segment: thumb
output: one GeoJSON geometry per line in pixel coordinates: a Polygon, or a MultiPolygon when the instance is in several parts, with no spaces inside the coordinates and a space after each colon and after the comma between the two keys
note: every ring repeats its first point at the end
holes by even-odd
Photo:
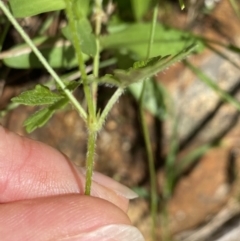
{"type": "Polygon", "coordinates": [[[37,198],[30,200],[13,202],[0,205],[0,236],[2,241],[30,241],[34,240],[41,241],[58,241],[62,240],[69,241],[139,241],[144,241],[143,237],[135,227],[131,226],[130,221],[126,214],[120,209],[108,201],[98,198],[87,196],[74,194],[72,195],[64,195],[58,196],[37,198]]]}

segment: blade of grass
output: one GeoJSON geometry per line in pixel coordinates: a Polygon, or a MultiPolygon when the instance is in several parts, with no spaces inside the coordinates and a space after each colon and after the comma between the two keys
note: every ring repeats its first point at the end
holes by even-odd
{"type": "MultiPolygon", "coordinates": [[[[157,189],[156,176],[154,160],[149,131],[148,129],[144,111],[144,97],[145,93],[146,83],[147,80],[145,79],[142,86],[141,94],[139,100],[139,109],[140,115],[143,134],[144,139],[147,153],[148,161],[148,167],[150,176],[151,202],[151,207],[150,205],[151,213],[151,217],[152,221],[151,230],[152,240],[156,240],[156,236],[157,214],[157,208],[158,204],[157,189]]],[[[158,4],[157,2],[154,8],[154,9],[150,34],[148,45],[146,60],[150,57],[151,53],[151,51],[154,40],[155,29],[157,20],[158,10],[158,4]]]]}
{"type": "Polygon", "coordinates": [[[240,19],[240,10],[238,6],[236,1],[234,0],[229,0],[230,3],[237,17],[240,19]]]}
{"type": "Polygon", "coordinates": [[[177,166],[175,174],[177,179],[190,165],[191,165],[198,159],[201,157],[211,149],[216,146],[220,144],[215,142],[213,143],[209,143],[198,147],[189,153],[179,161],[179,163],[177,166]]]}
{"type": "Polygon", "coordinates": [[[172,132],[172,136],[170,142],[170,148],[167,155],[165,167],[166,177],[165,176],[166,179],[164,187],[163,194],[165,201],[169,199],[171,197],[175,182],[175,174],[174,167],[179,145],[178,146],[177,129],[177,118],[175,118],[172,132]]]}
{"type": "Polygon", "coordinates": [[[151,0],[131,0],[131,5],[132,7],[135,20],[139,22],[140,21],[141,21],[143,17],[146,13],[147,12],[151,2],[153,1],[151,0]]]}
{"type": "Polygon", "coordinates": [[[53,14],[49,15],[48,16],[46,20],[44,21],[42,25],[38,31],[38,32],[40,36],[45,34],[43,33],[46,31],[47,31],[53,22],[55,18],[56,19],[59,18],[60,12],[61,11],[55,11],[53,14]]]}
{"type": "Polygon", "coordinates": [[[215,48],[207,43],[206,42],[206,47],[210,49],[212,51],[217,54],[221,57],[228,61],[229,62],[234,66],[239,69],[240,69],[240,65],[239,67],[238,63],[235,62],[231,59],[225,54],[215,48]]]}
{"type": "Polygon", "coordinates": [[[214,81],[205,74],[198,68],[197,68],[185,60],[184,63],[193,73],[195,73],[198,78],[202,81],[217,94],[219,95],[221,99],[232,105],[238,110],[240,111],[240,103],[237,99],[233,97],[225,91],[220,88],[214,81]]]}
{"type": "Polygon", "coordinates": [[[214,39],[205,38],[205,37],[198,35],[193,35],[194,38],[201,41],[204,45],[208,47],[209,43],[217,45],[224,48],[225,49],[229,50],[235,53],[240,53],[240,48],[235,45],[234,45],[230,43],[231,44],[226,44],[221,42],[214,39]]]}

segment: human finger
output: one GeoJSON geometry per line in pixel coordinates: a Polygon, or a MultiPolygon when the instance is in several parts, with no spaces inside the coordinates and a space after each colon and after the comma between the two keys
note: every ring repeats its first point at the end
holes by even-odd
{"type": "Polygon", "coordinates": [[[89,196],[79,195],[74,194],[72,195],[64,195],[38,198],[22,201],[18,201],[0,205],[0,236],[2,241],[30,241],[34,240],[41,241],[58,241],[62,240],[69,241],[122,241],[126,240],[137,241],[143,241],[144,239],[140,233],[135,227],[131,226],[129,219],[125,213],[114,205],[102,199],[89,196]]]}
{"type": "MultiPolygon", "coordinates": [[[[53,148],[42,143],[19,136],[1,127],[0,128],[0,203],[46,196],[66,194],[72,194],[76,193],[80,194],[84,194],[85,177],[83,172],[75,167],[65,156],[53,148]]],[[[126,187],[110,179],[100,182],[104,178],[96,173],[93,177],[97,180],[93,182],[91,195],[105,199],[120,207],[122,210],[126,211],[128,206],[128,199],[136,197],[136,194],[126,187]]]]}

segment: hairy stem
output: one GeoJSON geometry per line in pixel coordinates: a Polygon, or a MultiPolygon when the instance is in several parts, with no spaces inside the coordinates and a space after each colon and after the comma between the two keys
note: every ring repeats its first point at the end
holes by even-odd
{"type": "Polygon", "coordinates": [[[124,90],[122,88],[118,88],[112,96],[106,105],[99,118],[97,126],[97,130],[100,130],[102,127],[108,114],[114,105],[118,100],[119,98],[122,94],[124,90]]]}
{"type": "Polygon", "coordinates": [[[97,133],[95,130],[89,130],[88,136],[88,140],[87,149],[88,149],[87,154],[86,171],[86,176],[85,191],[85,195],[89,195],[91,194],[91,190],[92,178],[94,162],[95,148],[97,133]]]}
{"type": "Polygon", "coordinates": [[[32,50],[49,73],[57,83],[69,99],[70,101],[77,110],[82,118],[83,118],[85,122],[87,118],[87,115],[85,111],[81,106],[74,96],[72,94],[66,87],[62,81],[56,73],[48,63],[47,61],[41,53],[34,44],[33,42],[24,31],[22,28],[15,19],[11,13],[1,0],[0,2],[0,7],[9,20],[16,29],[21,36],[30,47],[32,50]]]}
{"type": "MultiPolygon", "coordinates": [[[[76,23],[74,14],[73,9],[74,8],[73,4],[73,0],[65,0],[66,4],[66,11],[73,40],[73,42],[76,52],[80,71],[81,71],[83,85],[84,91],[88,106],[88,118],[87,122],[88,134],[87,154],[86,159],[86,167],[87,171],[86,174],[85,195],[90,195],[91,191],[92,175],[94,163],[95,147],[97,134],[96,127],[97,122],[96,115],[96,104],[93,99],[93,94],[92,96],[91,88],[87,82],[87,76],[82,54],[81,45],[79,44],[81,40],[77,31],[76,23]]],[[[99,68],[99,65],[96,67],[99,68]]]]}
{"type": "Polygon", "coordinates": [[[88,109],[90,122],[94,121],[95,117],[95,110],[92,96],[90,88],[88,84],[87,83],[87,76],[85,66],[83,59],[83,56],[80,43],[81,41],[78,34],[76,25],[75,21],[75,17],[73,11],[74,6],[73,5],[74,0],[65,0],[66,6],[66,12],[68,19],[71,33],[74,47],[76,51],[76,55],[77,57],[78,63],[82,78],[84,91],[88,106],[88,109]]]}
{"type": "Polygon", "coordinates": [[[95,7],[94,11],[95,11],[94,15],[95,19],[95,32],[97,48],[96,54],[94,58],[94,67],[93,72],[95,77],[98,78],[99,74],[99,69],[100,45],[99,37],[101,32],[102,20],[102,16],[103,12],[102,7],[102,0],[95,0],[95,7]]]}

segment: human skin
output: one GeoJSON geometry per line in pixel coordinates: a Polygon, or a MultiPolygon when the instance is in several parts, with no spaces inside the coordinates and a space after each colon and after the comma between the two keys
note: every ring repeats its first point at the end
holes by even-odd
{"type": "Polygon", "coordinates": [[[85,173],[84,169],[77,168],[63,154],[52,148],[42,143],[19,136],[7,130],[0,126],[0,241],[56,241],[60,240],[89,241],[97,240],[100,241],[144,241],[143,237],[137,229],[133,227],[126,213],[128,206],[128,200],[136,197],[135,193],[126,187],[103,175],[98,173],[94,173],[91,196],[84,196],[85,173]]]}

